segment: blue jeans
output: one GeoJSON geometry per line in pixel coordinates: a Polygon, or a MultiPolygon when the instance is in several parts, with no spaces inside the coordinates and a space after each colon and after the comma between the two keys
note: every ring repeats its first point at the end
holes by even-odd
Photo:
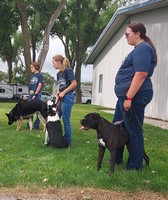
{"type": "MultiPolygon", "coordinates": [[[[113,123],[122,120],[124,117],[124,124],[128,133],[129,137],[129,143],[128,147],[129,155],[128,160],[126,165],[126,169],[131,170],[135,169],[136,170],[141,170],[143,166],[143,160],[144,144],[143,129],[143,125],[145,108],[147,105],[152,99],[153,95],[153,91],[151,90],[147,90],[145,91],[139,92],[134,96],[131,109],[127,112],[125,110],[123,106],[123,103],[125,99],[125,96],[119,97],[116,106],[115,115],[114,113],[113,123]]],[[[118,148],[116,154],[116,163],[118,164],[122,162],[124,148],[118,148]]]]}
{"type": "Polygon", "coordinates": [[[66,94],[61,102],[61,111],[59,113],[59,117],[63,116],[62,117],[62,118],[64,125],[65,136],[69,145],[71,144],[72,136],[72,130],[70,120],[71,113],[72,107],[74,103],[74,94],[72,91],[66,94]]]}
{"type": "MultiPolygon", "coordinates": [[[[35,129],[38,129],[40,124],[40,121],[36,115],[36,120],[34,121],[33,126],[35,129]]],[[[41,100],[41,93],[39,93],[38,95],[37,93],[35,100],[41,100]]],[[[32,100],[33,95],[29,95],[29,100],[32,100]]]]}

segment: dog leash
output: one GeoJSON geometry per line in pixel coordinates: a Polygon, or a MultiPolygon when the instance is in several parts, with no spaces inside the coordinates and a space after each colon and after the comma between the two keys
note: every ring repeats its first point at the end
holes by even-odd
{"type": "MultiPolygon", "coordinates": [[[[128,119],[126,115],[127,115],[127,114],[126,110],[123,118],[121,121],[116,121],[121,123],[125,122],[123,121],[125,120],[129,121],[131,117],[132,115],[133,117],[133,113],[134,111],[134,115],[142,131],[143,134],[144,132],[142,126],[135,111],[134,108],[135,108],[133,104],[133,103],[132,101],[132,106],[130,110],[128,112],[132,113],[131,114],[130,118],[128,119]]],[[[115,123],[116,123],[116,122],[115,121],[115,123]]]]}
{"type": "Polygon", "coordinates": [[[119,121],[114,122],[113,124],[115,125],[119,125],[123,123],[125,119],[126,122],[126,120],[129,121],[131,117],[132,115],[133,117],[133,113],[134,111],[134,115],[142,131],[143,134],[144,132],[142,126],[135,111],[135,108],[133,103],[132,101],[132,106],[130,110],[127,112],[125,111],[123,118],[119,121]],[[127,113],[130,112],[131,114],[131,115],[128,120],[127,113]]]}
{"type": "MultiPolygon", "coordinates": [[[[139,125],[142,131],[142,133],[144,133],[143,128],[141,124],[135,111],[134,112],[134,114],[139,125]]],[[[132,106],[133,110],[134,110],[134,104],[132,102],[132,106]]]]}
{"type": "Polygon", "coordinates": [[[61,106],[62,102],[62,99],[59,98],[56,104],[55,103],[56,107],[56,111],[60,117],[62,110],[61,106]]]}

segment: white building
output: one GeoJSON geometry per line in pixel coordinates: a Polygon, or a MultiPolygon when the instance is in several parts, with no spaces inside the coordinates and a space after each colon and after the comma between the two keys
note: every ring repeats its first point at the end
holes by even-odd
{"type": "Polygon", "coordinates": [[[144,1],[120,8],[116,12],[109,22],[104,30],[93,47],[90,53],[86,59],[86,64],[93,64],[92,95],[92,104],[108,107],[114,108],[117,100],[114,91],[115,76],[124,58],[133,48],[132,46],[128,45],[125,36],[125,31],[127,24],[137,21],[141,22],[145,25],[147,30],[147,34],[155,45],[157,50],[158,56],[158,63],[152,78],[154,89],[154,96],[152,102],[148,105],[146,109],[145,116],[164,120],[168,120],[168,91],[167,87],[168,75],[168,42],[167,38],[168,32],[168,0],[151,0],[147,1],[144,1]]]}

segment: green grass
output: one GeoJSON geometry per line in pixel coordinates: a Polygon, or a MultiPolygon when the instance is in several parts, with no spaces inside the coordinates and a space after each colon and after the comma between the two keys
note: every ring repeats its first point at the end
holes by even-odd
{"type": "Polygon", "coordinates": [[[90,105],[85,105],[75,104],[73,107],[71,120],[73,129],[73,139],[72,148],[70,149],[59,150],[44,146],[44,133],[41,126],[40,131],[30,131],[26,129],[27,120],[24,120],[21,130],[16,133],[16,123],[10,126],[7,125],[7,119],[5,113],[10,111],[14,106],[15,103],[7,102],[1,102],[0,105],[0,187],[14,187],[19,186],[32,187],[45,187],[50,186],[62,188],[69,187],[89,187],[122,191],[133,192],[145,190],[151,190],[157,192],[166,193],[168,190],[168,130],[164,130],[160,128],[145,124],[144,128],[145,136],[145,148],[147,153],[150,157],[150,167],[144,166],[142,172],[138,172],[134,171],[130,172],[125,171],[125,165],[127,158],[127,151],[125,151],[123,164],[115,167],[115,173],[111,176],[108,175],[109,171],[109,153],[107,150],[102,164],[102,168],[98,173],[96,168],[98,152],[96,133],[94,130],[84,131],[80,130],[80,119],[90,112],[99,112],[104,117],[110,121],[112,120],[112,115],[101,111],[102,107],[90,105]]]}

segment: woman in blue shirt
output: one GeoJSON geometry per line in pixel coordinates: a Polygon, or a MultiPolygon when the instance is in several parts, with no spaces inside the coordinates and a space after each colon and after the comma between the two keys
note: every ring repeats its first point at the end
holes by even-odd
{"type": "MultiPolygon", "coordinates": [[[[43,85],[43,76],[40,72],[40,63],[38,62],[32,62],[30,66],[30,69],[32,73],[30,80],[29,87],[29,100],[41,100],[41,92],[43,85]]],[[[39,121],[38,116],[35,121],[33,126],[35,130],[36,129],[39,129],[40,119],[39,121]]]]}
{"type": "MultiPolygon", "coordinates": [[[[126,167],[127,170],[141,170],[143,166],[143,152],[144,148],[143,127],[144,116],[145,108],[152,99],[153,95],[153,91],[151,79],[155,67],[157,63],[157,57],[156,50],[151,40],[146,35],[146,30],[145,26],[141,23],[132,23],[127,26],[125,36],[127,40],[128,44],[134,46],[134,48],[132,52],[128,54],[128,55],[123,62],[116,76],[115,83],[115,92],[118,99],[116,106],[115,114],[112,122],[118,121],[124,118],[124,124],[128,132],[129,136],[129,155],[126,167]]],[[[122,162],[123,154],[123,148],[117,149],[116,160],[117,165],[122,162]]]]}
{"type": "Polygon", "coordinates": [[[74,102],[74,90],[77,85],[74,74],[70,66],[69,60],[61,55],[55,55],[52,60],[54,68],[59,70],[59,72],[57,74],[58,88],[56,94],[56,104],[58,101],[61,102],[61,110],[60,117],[62,116],[63,121],[64,125],[65,136],[67,140],[67,141],[70,148],[71,143],[72,131],[71,127],[70,118],[72,106],[74,102]]]}

